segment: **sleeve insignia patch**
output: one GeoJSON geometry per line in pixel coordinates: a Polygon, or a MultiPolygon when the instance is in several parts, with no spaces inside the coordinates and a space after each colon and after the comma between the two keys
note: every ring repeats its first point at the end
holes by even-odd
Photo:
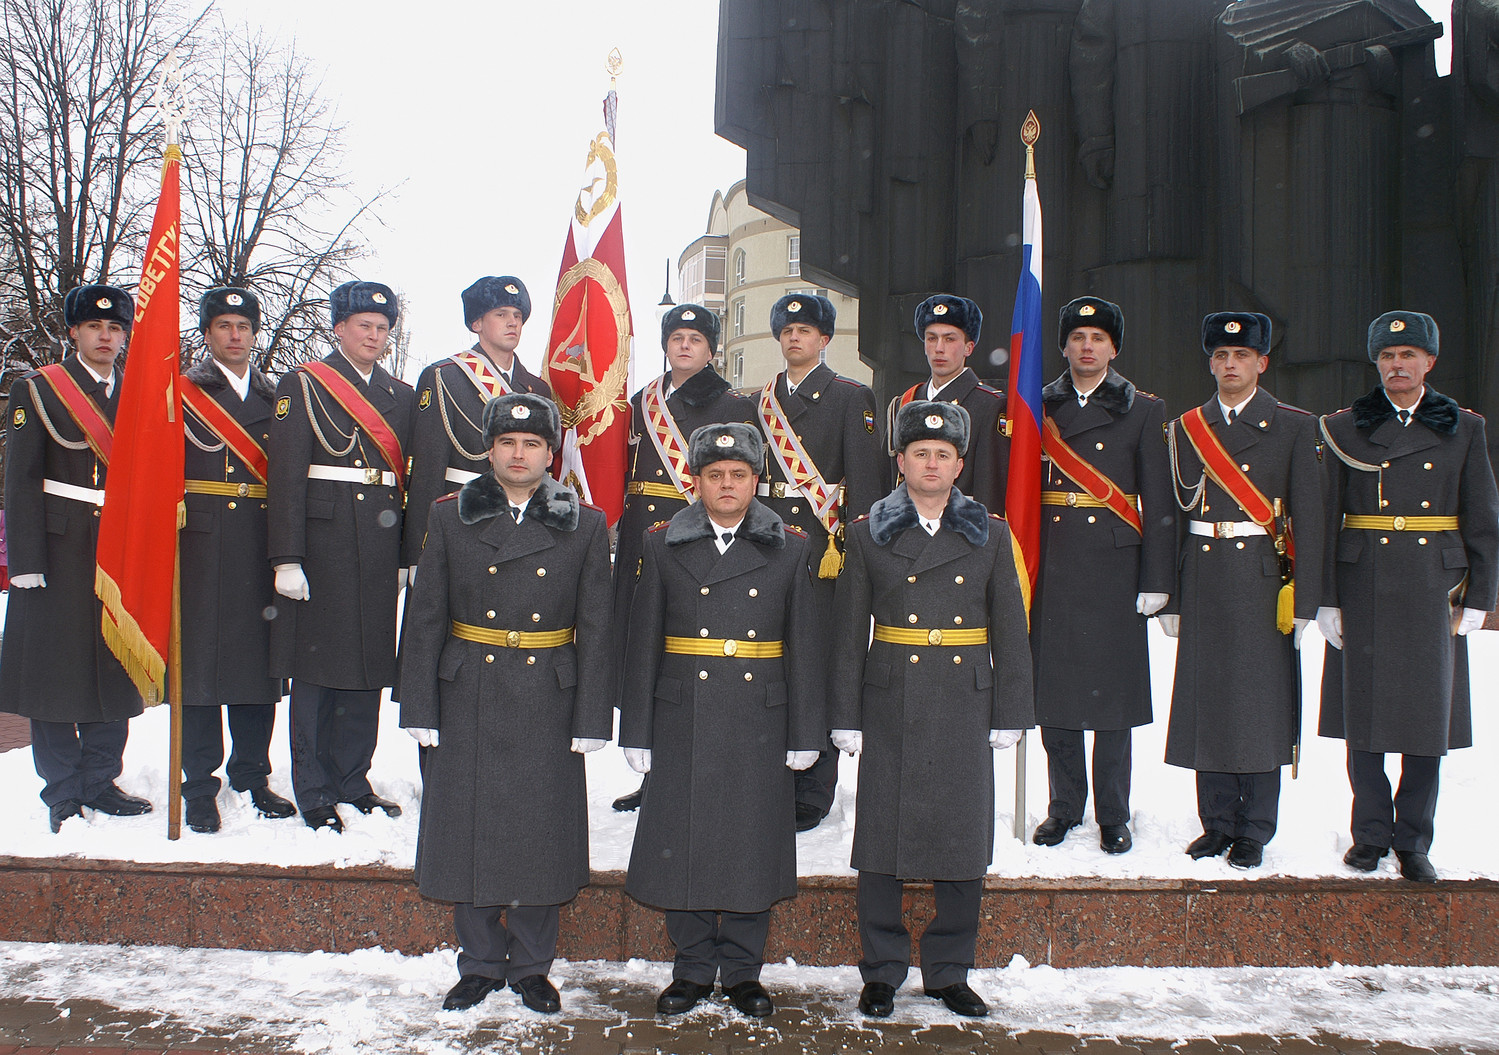
{"type": "Polygon", "coordinates": [[[18,408],[14,411],[13,418],[13,424],[14,428],[19,429],[25,425],[26,421],[26,413],[24,408],[18,408]]]}
{"type": "Polygon", "coordinates": [[[276,404],[275,415],[278,420],[284,419],[289,415],[291,400],[289,396],[284,396],[279,398],[276,404]]]}
{"type": "Polygon", "coordinates": [[[868,434],[873,434],[875,430],[875,416],[872,410],[867,409],[863,412],[864,426],[868,434]]]}
{"type": "Polygon", "coordinates": [[[422,390],[419,400],[419,409],[424,410],[428,408],[431,402],[431,388],[429,387],[422,390]]]}

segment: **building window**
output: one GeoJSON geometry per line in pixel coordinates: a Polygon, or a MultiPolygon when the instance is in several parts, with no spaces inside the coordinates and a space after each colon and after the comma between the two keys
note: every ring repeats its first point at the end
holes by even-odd
{"type": "Polygon", "coordinates": [[[788,236],[788,275],[797,276],[801,275],[800,260],[800,234],[788,236]]]}
{"type": "Polygon", "coordinates": [[[745,331],[745,302],[742,298],[735,301],[733,308],[733,337],[742,337],[745,331]]]}
{"type": "Polygon", "coordinates": [[[743,372],[744,354],[742,350],[736,350],[731,353],[730,380],[731,386],[735,388],[743,387],[743,372]]]}
{"type": "Polygon", "coordinates": [[[734,254],[734,283],[735,287],[741,286],[745,283],[746,271],[746,252],[742,249],[737,249],[734,254]]]}

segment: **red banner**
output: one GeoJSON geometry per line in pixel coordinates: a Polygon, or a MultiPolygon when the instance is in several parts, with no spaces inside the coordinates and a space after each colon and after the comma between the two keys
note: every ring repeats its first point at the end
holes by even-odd
{"type": "Polygon", "coordinates": [[[603,509],[611,526],[622,516],[630,418],[627,385],[633,334],[626,279],[622,227],[614,149],[616,95],[612,88],[604,101],[605,127],[590,144],[585,174],[565,243],[542,377],[550,384],[561,414],[564,436],[557,469],[559,479],[578,493],[582,499],[603,509]]]}
{"type": "Polygon", "coordinates": [[[97,548],[96,591],[104,606],[102,628],[104,639],[150,704],[163,702],[171,635],[177,536],[184,485],[184,443],[179,370],[179,318],[180,151],[174,143],[166,148],[159,199],[135,300],[135,314],[115,428],[97,548]]]}

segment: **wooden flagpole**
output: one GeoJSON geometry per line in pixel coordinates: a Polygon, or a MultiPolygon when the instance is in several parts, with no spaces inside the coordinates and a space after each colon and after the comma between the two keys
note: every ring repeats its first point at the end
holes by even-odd
{"type": "Polygon", "coordinates": [[[169,649],[168,700],[170,717],[168,831],[168,839],[173,842],[181,837],[182,806],[181,788],[182,778],[182,679],[180,568],[180,539],[174,557],[171,633],[169,649]]]}

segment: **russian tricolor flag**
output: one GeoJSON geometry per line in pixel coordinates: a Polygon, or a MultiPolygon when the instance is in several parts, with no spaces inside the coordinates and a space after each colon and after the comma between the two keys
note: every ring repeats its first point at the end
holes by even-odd
{"type": "Polygon", "coordinates": [[[1033,147],[1040,125],[1032,111],[1022,131],[1028,157],[1023,202],[1023,256],[1012,322],[1007,410],[1011,446],[1005,510],[1009,528],[1022,554],[1028,579],[1021,582],[1028,609],[1039,570],[1041,464],[1042,386],[1042,216],[1033,161],[1033,147]]]}

